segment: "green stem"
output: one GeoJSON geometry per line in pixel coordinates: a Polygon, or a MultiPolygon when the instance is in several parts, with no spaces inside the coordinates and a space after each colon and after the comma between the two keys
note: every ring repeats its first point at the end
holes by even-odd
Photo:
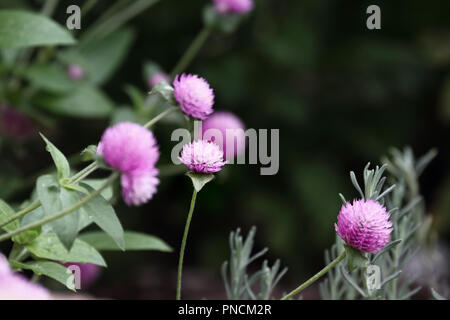
{"type": "Polygon", "coordinates": [[[13,215],[9,217],[9,219],[0,224],[0,227],[6,226],[7,225],[13,221],[19,218],[41,206],[41,202],[38,200],[31,204],[27,207],[19,211],[13,215]]]}
{"type": "Polygon", "coordinates": [[[285,296],[280,300],[288,300],[292,298],[294,296],[299,293],[317,280],[324,275],[331,269],[344,259],[346,255],[346,251],[342,251],[344,252],[334,260],[320,271],[301,285],[285,296]]]}
{"type": "Polygon", "coordinates": [[[42,14],[48,17],[51,17],[53,14],[59,1],[60,0],[46,0],[44,5],[41,11],[42,14]]]}
{"type": "Polygon", "coordinates": [[[175,111],[179,109],[176,107],[171,107],[158,115],[145,124],[144,127],[148,129],[149,128],[154,124],[166,116],[175,111]]]}
{"type": "Polygon", "coordinates": [[[176,296],[176,300],[181,300],[181,287],[182,273],[184,254],[186,243],[190,225],[192,218],[195,205],[196,198],[197,192],[194,188],[189,211],[186,223],[182,242],[180,252],[178,268],[177,290],[176,296]]]}
{"type": "Polygon", "coordinates": [[[200,32],[196,37],[184,54],[175,67],[171,73],[171,78],[175,77],[175,75],[179,74],[185,70],[191,62],[205,42],[211,33],[211,29],[207,27],[203,27],[203,28],[200,32]]]}
{"type": "Polygon", "coordinates": [[[76,174],[70,178],[69,183],[76,183],[84,179],[85,178],[97,169],[99,168],[98,162],[96,161],[95,161],[90,164],[90,165],[86,167],[76,174]]]}
{"type": "Polygon", "coordinates": [[[118,177],[118,173],[116,172],[111,175],[99,189],[93,192],[72,206],[56,213],[43,219],[19,228],[11,232],[4,234],[0,236],[0,242],[11,238],[16,235],[31,229],[33,229],[58,219],[78,209],[96,197],[106,188],[118,177]]]}

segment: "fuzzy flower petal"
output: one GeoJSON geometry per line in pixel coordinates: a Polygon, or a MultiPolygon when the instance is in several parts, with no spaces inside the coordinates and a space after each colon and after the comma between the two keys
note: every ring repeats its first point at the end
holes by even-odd
{"type": "Polygon", "coordinates": [[[252,10],[253,8],[253,0],[214,0],[214,7],[217,12],[223,14],[229,13],[242,14],[246,13],[252,10]]]}
{"type": "Polygon", "coordinates": [[[156,141],[151,131],[148,130],[142,126],[131,122],[122,122],[107,129],[102,136],[97,152],[103,155],[106,162],[112,167],[124,173],[128,173],[137,170],[141,171],[153,168],[159,158],[159,152],[156,141]]]}
{"type": "Polygon", "coordinates": [[[378,202],[370,199],[366,200],[362,199],[360,200],[354,200],[352,204],[349,202],[342,206],[338,216],[337,223],[335,229],[339,236],[350,246],[363,252],[374,253],[383,249],[390,240],[392,229],[392,222],[389,221],[390,215],[386,211],[385,207],[378,202]]]}
{"type": "Polygon", "coordinates": [[[0,254],[0,300],[50,300],[51,298],[50,294],[45,288],[40,285],[31,282],[21,275],[13,272],[12,271],[7,260],[4,256],[0,254]]]}
{"type": "Polygon", "coordinates": [[[223,161],[223,153],[220,149],[218,145],[212,142],[202,140],[198,140],[184,146],[181,152],[181,157],[178,159],[183,163],[192,171],[202,173],[214,173],[220,171],[222,167],[226,164],[226,161],[223,161]]]}
{"type": "Polygon", "coordinates": [[[159,183],[159,179],[156,177],[158,173],[158,169],[150,169],[152,170],[140,171],[136,171],[124,174],[123,174],[121,178],[122,194],[125,203],[131,206],[138,206],[143,204],[149,201],[157,191],[157,186],[159,183]]]}
{"type": "Polygon", "coordinates": [[[223,151],[225,158],[228,160],[242,153],[245,149],[245,127],[242,121],[235,115],[229,112],[216,112],[202,122],[202,138],[216,143],[223,151]],[[229,138],[229,142],[235,144],[227,147],[227,135],[229,138]],[[217,137],[218,134],[222,136],[217,137]]]}
{"type": "Polygon", "coordinates": [[[188,74],[189,75],[183,74],[180,76],[176,76],[173,83],[174,89],[174,96],[176,100],[180,105],[180,107],[184,113],[198,119],[204,119],[213,112],[214,96],[213,92],[206,80],[196,75],[188,74]]]}

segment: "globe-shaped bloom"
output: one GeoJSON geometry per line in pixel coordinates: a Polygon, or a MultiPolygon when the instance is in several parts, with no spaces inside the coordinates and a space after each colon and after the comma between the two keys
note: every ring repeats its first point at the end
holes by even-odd
{"type": "Polygon", "coordinates": [[[242,14],[246,13],[252,10],[253,8],[253,0],[214,0],[214,7],[217,12],[223,14],[229,13],[242,14]]]}
{"type": "Polygon", "coordinates": [[[68,262],[63,264],[65,267],[69,267],[74,266],[78,268],[79,268],[80,273],[81,289],[86,288],[92,285],[96,280],[101,272],[101,267],[97,265],[90,263],[89,263],[68,262]]]}
{"type": "Polygon", "coordinates": [[[223,153],[220,149],[218,145],[212,142],[207,141],[203,140],[200,140],[187,144],[184,146],[181,152],[181,157],[178,159],[183,163],[192,171],[200,173],[214,173],[220,171],[221,169],[226,163],[223,159],[223,153]]]}
{"type": "Polygon", "coordinates": [[[104,156],[105,162],[122,173],[121,179],[122,193],[125,202],[129,205],[140,205],[150,200],[156,191],[156,187],[160,181],[156,177],[158,170],[154,167],[159,157],[159,152],[157,144],[152,132],[140,125],[129,122],[123,122],[108,128],[104,133],[98,146],[97,153],[104,156]]]}
{"type": "Polygon", "coordinates": [[[123,173],[131,172],[131,171],[148,169],[153,168],[159,158],[159,150],[153,133],[142,126],[135,123],[127,122],[122,122],[107,129],[102,136],[97,152],[103,156],[107,164],[123,173]]]}
{"type": "Polygon", "coordinates": [[[0,300],[50,300],[51,296],[48,290],[38,284],[33,283],[29,281],[23,276],[12,271],[7,260],[4,256],[0,254],[0,300]]]}
{"type": "Polygon", "coordinates": [[[126,204],[133,206],[138,206],[147,202],[153,197],[157,190],[157,186],[159,183],[159,179],[157,178],[158,170],[156,169],[151,169],[153,170],[135,171],[121,175],[122,196],[126,204]]]}
{"type": "Polygon", "coordinates": [[[389,220],[390,214],[386,212],[386,208],[376,201],[369,199],[362,199],[360,200],[354,200],[352,204],[348,202],[342,206],[337,219],[337,224],[335,224],[335,229],[338,235],[350,246],[363,252],[374,253],[383,249],[390,240],[392,229],[392,222],[389,220]]]}
{"type": "Polygon", "coordinates": [[[245,149],[245,127],[242,121],[235,115],[229,112],[216,112],[202,122],[202,138],[217,143],[222,150],[226,159],[228,160],[242,153],[245,149]],[[227,145],[227,140],[233,143],[233,145],[227,145]]]}
{"type": "Polygon", "coordinates": [[[183,74],[180,76],[176,76],[173,82],[175,100],[179,103],[181,110],[186,114],[199,119],[204,119],[213,112],[214,96],[213,91],[206,80],[196,75],[188,74],[183,74]]]}
{"type": "Polygon", "coordinates": [[[67,72],[70,78],[74,80],[78,80],[84,77],[85,73],[82,67],[78,65],[74,64],[68,65],[67,72]]]}
{"type": "Polygon", "coordinates": [[[166,74],[162,72],[154,72],[148,79],[148,83],[150,88],[152,88],[158,84],[159,83],[165,81],[165,82],[169,82],[170,80],[169,76],[166,74]]]}

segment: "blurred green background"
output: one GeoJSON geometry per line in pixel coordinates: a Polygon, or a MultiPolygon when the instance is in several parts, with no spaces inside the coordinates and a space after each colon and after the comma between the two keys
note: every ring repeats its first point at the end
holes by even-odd
{"type": "MultiPolygon", "coordinates": [[[[271,248],[267,256],[270,261],[280,258],[289,271],[283,282],[286,290],[323,266],[323,251],[333,243],[335,234],[333,225],[340,207],[339,191],[348,198],[357,197],[348,177],[350,169],[360,174],[368,161],[374,164],[392,147],[411,146],[418,156],[435,146],[440,154],[421,178],[422,190],[440,240],[448,245],[450,220],[450,14],[450,1],[377,1],[382,13],[382,30],[366,29],[366,9],[373,1],[302,0],[298,1],[259,0],[250,16],[231,34],[213,34],[186,71],[204,76],[215,90],[217,110],[228,110],[238,115],[249,128],[280,129],[280,170],[276,176],[260,176],[258,165],[231,165],[199,195],[185,258],[185,295],[192,298],[225,296],[219,274],[221,263],[228,258],[228,233],[240,226],[245,234],[253,224],[258,227],[256,249],[271,248]]],[[[100,86],[116,108],[132,104],[124,88],[130,84],[144,93],[150,91],[142,74],[145,62],[154,61],[167,71],[172,68],[202,27],[202,9],[210,0],[172,1],[159,1],[128,22],[126,31],[112,33],[118,37],[97,57],[100,69],[116,51],[115,43],[126,41],[120,61],[108,79],[100,86]]],[[[108,269],[91,290],[94,294],[122,298],[173,298],[175,290],[175,271],[178,254],[144,253],[107,253],[108,269]]],[[[188,178],[180,175],[161,178],[158,193],[148,204],[138,208],[128,208],[119,200],[116,210],[125,228],[156,234],[178,250],[191,195],[191,184],[188,178]]],[[[1,198],[19,202],[28,196],[36,173],[50,166],[50,158],[37,136],[24,141],[1,137],[0,165],[1,198]]],[[[90,144],[96,144],[112,117],[95,118],[67,116],[39,110],[39,126],[66,155],[75,154],[90,144]]],[[[159,165],[170,164],[170,133],[176,126],[170,124],[157,124],[155,131],[162,153],[159,165]]],[[[111,1],[101,0],[82,20],[81,34],[111,6],[111,1]]],[[[60,1],[53,17],[59,24],[66,24],[65,8],[75,1],[60,1]]],[[[41,1],[22,1],[26,7],[38,11],[41,1]]],[[[18,7],[20,2],[1,0],[2,6],[18,7]]]]}

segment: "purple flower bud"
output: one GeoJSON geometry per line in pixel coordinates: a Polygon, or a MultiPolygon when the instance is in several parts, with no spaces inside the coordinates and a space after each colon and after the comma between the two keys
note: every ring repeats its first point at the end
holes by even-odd
{"type": "Polygon", "coordinates": [[[206,80],[196,75],[188,74],[189,75],[183,74],[179,77],[177,74],[173,83],[175,100],[180,104],[180,107],[184,113],[198,119],[204,119],[213,112],[214,96],[213,92],[206,80]]]}
{"type": "Polygon", "coordinates": [[[337,234],[350,246],[363,252],[374,253],[383,249],[390,240],[390,235],[392,231],[392,222],[389,221],[390,215],[380,203],[370,199],[366,200],[363,199],[359,200],[354,200],[352,205],[349,201],[341,207],[335,227],[337,234]]]}
{"type": "Polygon", "coordinates": [[[84,77],[85,74],[83,69],[78,65],[74,64],[70,64],[67,70],[69,77],[75,80],[78,80],[84,77]]]}
{"type": "Polygon", "coordinates": [[[223,153],[220,149],[218,145],[212,142],[202,140],[198,140],[188,144],[184,146],[181,152],[181,157],[178,159],[183,163],[192,171],[200,173],[214,173],[220,171],[221,169],[227,162],[223,160],[223,153]]]}
{"type": "Polygon", "coordinates": [[[17,140],[25,140],[31,137],[36,133],[36,129],[31,120],[25,115],[16,109],[5,105],[0,106],[0,130],[4,135],[17,140]]]}
{"type": "Polygon", "coordinates": [[[214,7],[216,11],[217,12],[221,14],[231,13],[242,14],[246,13],[252,10],[253,8],[253,0],[214,0],[214,7]]]}
{"type": "Polygon", "coordinates": [[[169,83],[170,79],[168,75],[162,72],[155,72],[149,77],[148,82],[150,88],[152,88],[158,84],[159,83],[164,81],[169,83]]]}

